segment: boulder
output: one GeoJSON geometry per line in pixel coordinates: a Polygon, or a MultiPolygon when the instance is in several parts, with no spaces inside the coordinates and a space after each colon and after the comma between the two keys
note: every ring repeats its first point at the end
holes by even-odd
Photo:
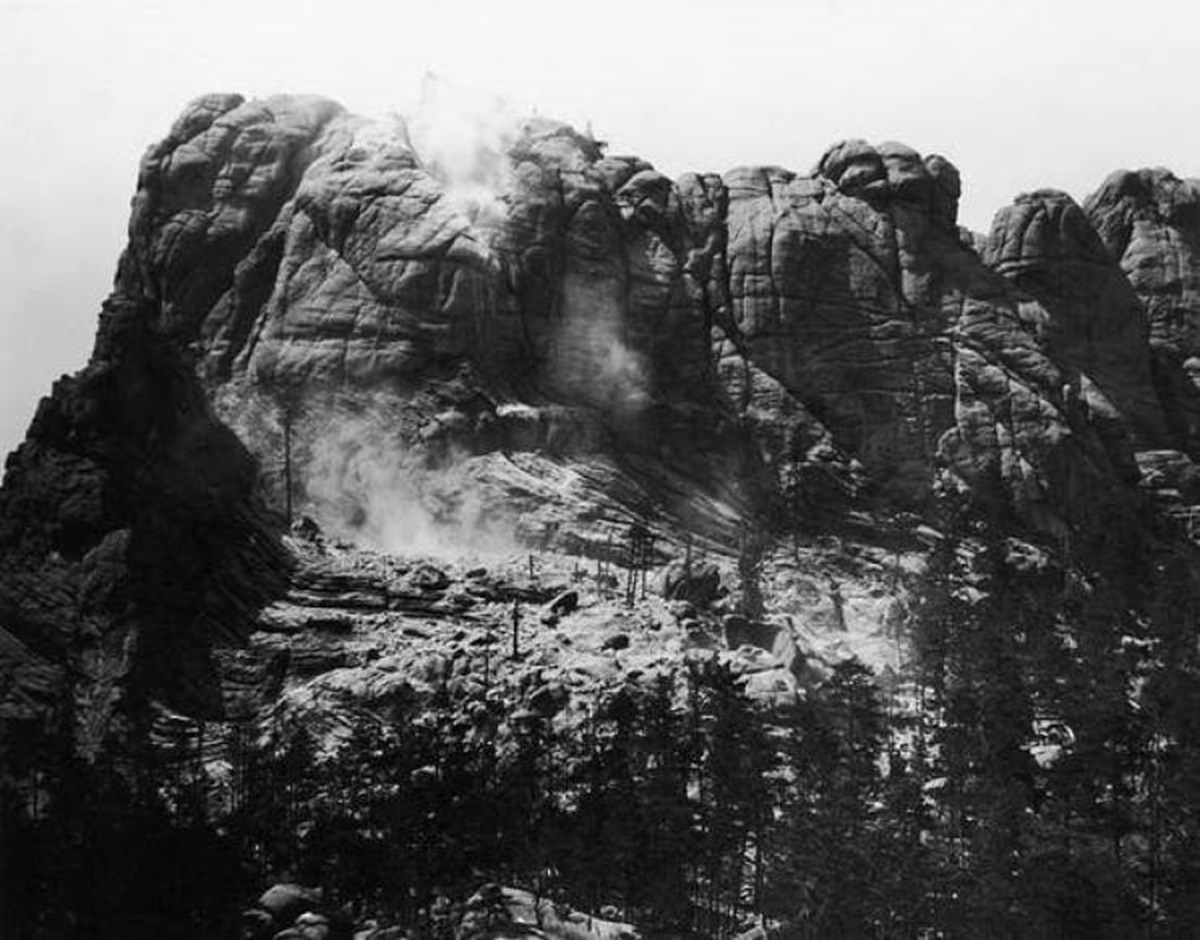
{"type": "Polygon", "coordinates": [[[300,915],[314,910],[321,905],[321,893],[316,889],[293,883],[278,883],[267,889],[259,898],[257,902],[258,908],[268,913],[273,919],[275,924],[281,926],[292,926],[300,915]]]}
{"type": "Polygon", "coordinates": [[[779,628],[771,624],[747,618],[739,614],[726,616],[722,622],[727,648],[736,649],[745,645],[753,646],[765,650],[772,650],[779,628]]]}
{"type": "Polygon", "coordinates": [[[332,936],[330,920],[324,915],[308,912],[300,916],[296,921],[295,928],[304,940],[329,940],[332,936]]]}
{"type": "Polygon", "coordinates": [[[799,699],[800,692],[797,677],[788,669],[780,667],[750,672],[745,675],[743,689],[749,698],[768,705],[785,707],[795,704],[799,699]]]}
{"type": "Polygon", "coordinates": [[[547,717],[552,716],[561,710],[567,703],[569,699],[569,694],[564,686],[557,682],[550,682],[536,688],[529,697],[528,702],[530,708],[547,717]]]}
{"type": "Polygon", "coordinates": [[[766,650],[750,645],[742,645],[733,650],[728,659],[730,669],[736,675],[748,675],[761,672],[774,671],[783,668],[782,663],[766,650]]]}
{"type": "Polygon", "coordinates": [[[563,592],[548,604],[547,609],[549,613],[557,617],[564,616],[573,612],[579,607],[579,595],[578,591],[572,589],[563,592]]]}
{"type": "Polygon", "coordinates": [[[705,561],[687,562],[677,561],[669,565],[663,577],[662,596],[669,600],[686,602],[700,608],[708,606],[718,597],[720,589],[720,571],[714,563],[705,561]]]}
{"type": "Polygon", "coordinates": [[[596,916],[570,909],[546,899],[539,899],[530,892],[514,888],[492,885],[483,887],[466,902],[465,913],[455,934],[457,940],[475,940],[484,936],[527,936],[531,934],[555,940],[638,940],[640,935],[634,925],[617,921],[615,912],[603,910],[596,916]]]}
{"type": "Polygon", "coordinates": [[[432,565],[423,564],[409,575],[409,583],[419,590],[433,593],[443,591],[451,584],[451,579],[446,572],[432,565]]]}

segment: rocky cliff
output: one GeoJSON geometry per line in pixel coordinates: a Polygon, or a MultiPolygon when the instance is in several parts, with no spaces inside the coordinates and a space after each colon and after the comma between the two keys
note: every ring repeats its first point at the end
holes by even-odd
{"type": "MultiPolygon", "coordinates": [[[[372,124],[323,99],[213,95],[194,102],[143,160],[125,250],[88,365],[44,399],[23,445],[9,458],[0,499],[0,646],[6,719],[36,718],[67,695],[81,746],[95,749],[156,702],[184,715],[221,720],[242,708],[228,693],[234,650],[279,626],[280,605],[332,607],[302,587],[317,563],[281,537],[288,515],[312,514],[330,534],[398,554],[539,550],[584,569],[617,561],[629,525],[643,525],[657,539],[643,564],[665,577],[669,561],[705,552],[737,592],[705,622],[721,645],[720,617],[739,611],[789,628],[814,663],[823,643],[898,668],[894,649],[931,549],[952,522],[989,526],[1060,572],[1103,572],[1105,537],[1120,529],[1188,554],[1186,523],[1197,495],[1200,187],[1161,170],[1114,174],[1081,208],[1062,192],[1035,191],[1000,211],[986,240],[957,227],[958,171],[946,160],[897,144],[837,143],[806,174],[772,166],[671,179],[562,124],[536,118],[510,130],[500,150],[478,150],[464,170],[423,149],[403,123],[372,124]]],[[[331,621],[291,612],[284,634],[311,638],[331,621]]],[[[404,595],[406,573],[380,575],[386,610],[392,588],[404,595]]],[[[704,627],[694,613],[678,613],[680,637],[704,627]]]]}

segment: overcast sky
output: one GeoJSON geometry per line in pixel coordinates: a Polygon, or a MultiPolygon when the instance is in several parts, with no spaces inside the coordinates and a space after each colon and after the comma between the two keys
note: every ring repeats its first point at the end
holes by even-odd
{"type": "Polygon", "coordinates": [[[1200,176],[1200,4],[1190,0],[905,0],[597,0],[588,4],[547,0],[392,0],[384,3],[239,0],[0,0],[0,151],[4,172],[0,188],[0,455],[14,448],[54,378],[84,365],[123,241],[139,156],[191,98],[208,91],[235,91],[251,97],[280,92],[317,92],[371,117],[411,107],[429,70],[463,86],[502,95],[515,108],[592,126],[614,153],[637,153],[673,177],[687,170],[723,171],[739,164],[772,163],[807,172],[829,144],[839,139],[898,140],[952,159],[964,176],[961,222],[986,231],[994,212],[1020,192],[1044,186],[1065,189],[1081,201],[1113,169],[1165,164],[1181,176],[1200,176]]]}

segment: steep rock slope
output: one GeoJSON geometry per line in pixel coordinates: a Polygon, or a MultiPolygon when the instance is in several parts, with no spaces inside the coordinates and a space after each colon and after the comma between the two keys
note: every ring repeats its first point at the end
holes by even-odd
{"type": "Polygon", "coordinates": [[[1197,435],[1200,424],[1200,400],[1195,389],[1200,366],[1196,316],[1200,306],[1200,184],[1195,180],[1181,180],[1165,169],[1146,169],[1135,172],[1123,171],[1111,175],[1083,206],[1111,257],[1116,260],[1145,309],[1150,331],[1149,338],[1156,386],[1178,447],[1194,456],[1197,451],[1197,435]]]}
{"type": "Polygon", "coordinates": [[[9,465],[0,499],[0,613],[12,715],[35,714],[69,685],[77,697],[109,703],[86,712],[103,727],[117,700],[156,699],[183,713],[219,718],[229,704],[212,650],[271,622],[260,608],[285,590],[291,558],[279,539],[284,513],[305,509],[332,531],[403,553],[449,534],[455,551],[487,541],[604,559],[632,524],[647,526],[659,541],[658,567],[692,543],[737,563],[741,608],[757,617],[756,581],[781,588],[765,607],[774,618],[800,617],[800,635],[846,630],[848,608],[879,638],[896,634],[904,606],[875,602],[889,591],[901,599],[945,520],[965,517],[1065,551],[1053,564],[1082,565],[1115,523],[1138,527],[1151,506],[1138,482],[1164,485],[1193,477],[1187,333],[1170,325],[1192,315],[1190,183],[1155,201],[1162,180],[1110,183],[1082,210],[1060,194],[1034,193],[1000,214],[983,256],[956,226],[959,174],[946,160],[894,144],[838,143],[807,176],[779,168],[747,168],[671,181],[637,158],[607,156],[602,145],[564,125],[536,118],[513,129],[501,151],[480,151],[465,176],[414,143],[406,126],[371,124],[322,99],[217,95],[195,101],[143,161],[126,250],[88,368],[58,385],[9,465]],[[853,536],[861,550],[832,564],[836,548],[793,548],[794,578],[778,565],[772,537],[799,530],[808,538],[853,536]]]}
{"type": "MultiPolygon", "coordinates": [[[[144,163],[132,230],[136,256],[160,285],[164,322],[198,354],[200,372],[228,418],[254,430],[258,453],[280,462],[282,425],[300,421],[313,395],[349,392],[359,412],[372,392],[395,436],[385,450],[434,440],[473,452],[532,446],[569,453],[612,450],[606,441],[695,468],[699,477],[754,478],[754,468],[711,456],[735,449],[729,425],[753,425],[757,454],[777,483],[791,474],[855,492],[862,484],[912,508],[925,503],[941,468],[1052,529],[1087,514],[1071,508],[1133,467],[1132,450],[1165,446],[1161,408],[1147,379],[1144,349],[1135,302],[1077,211],[1067,219],[1088,247],[1050,258],[1056,277],[1073,280],[1075,296],[1031,289],[1042,226],[1012,218],[1013,238],[988,260],[1016,281],[1017,290],[982,265],[954,228],[959,179],[951,164],[897,145],[840,144],[807,177],[777,169],[745,169],[671,182],[635,158],[606,158],[596,143],[552,121],[532,121],[515,131],[483,191],[424,162],[402,125],[379,128],[317,100],[212,98],[198,103],[144,163]],[[1063,274],[1075,261],[1105,272],[1063,274]],[[1113,435],[1128,424],[1136,437],[1120,443],[1113,435]]],[[[328,399],[293,444],[327,436],[328,399]]]]}
{"type": "Polygon", "coordinates": [[[0,504],[0,619],[6,674],[2,715],[6,718],[34,718],[65,702],[79,750],[94,754],[108,735],[128,732],[126,722],[152,698],[212,719],[224,718],[211,657],[215,645],[244,642],[257,608],[286,583],[289,560],[279,546],[268,511],[254,495],[254,460],[229,429],[216,420],[181,351],[147,324],[148,311],[117,295],[107,304],[95,357],[77,376],[61,379],[39,408],[24,444],[9,457],[0,504]]]}

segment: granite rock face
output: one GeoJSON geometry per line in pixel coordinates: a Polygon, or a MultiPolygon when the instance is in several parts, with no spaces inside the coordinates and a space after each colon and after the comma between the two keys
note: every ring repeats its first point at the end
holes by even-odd
{"type": "MultiPolygon", "coordinates": [[[[249,103],[223,96],[197,102],[144,162],[131,230],[134,253],[158,293],[163,328],[190,345],[221,413],[243,423],[257,410],[265,427],[318,392],[383,395],[432,437],[447,438],[473,452],[512,445],[597,450],[610,438],[663,459],[688,462],[709,442],[729,451],[728,426],[748,427],[767,478],[832,478],[842,490],[869,489],[912,508],[925,502],[942,472],[969,489],[986,486],[1039,518],[1074,499],[1059,471],[1083,455],[1096,487],[1135,472],[1134,450],[1168,447],[1163,409],[1151,378],[1143,309],[1078,206],[1037,193],[1002,213],[983,261],[961,239],[955,221],[960,181],[952,164],[896,144],[840,143],[806,177],[780,168],[742,168],[721,176],[688,175],[675,184],[638,159],[606,157],[598,144],[563,125],[536,119],[513,130],[497,181],[486,192],[425,162],[402,124],[380,128],[312,98],[249,103]],[[416,420],[413,392],[453,374],[470,374],[457,400],[416,420]]],[[[282,444],[268,433],[255,436],[278,452],[282,444]]]]}
{"type": "Polygon", "coordinates": [[[888,543],[881,519],[937,523],[951,507],[1050,544],[1101,538],[1112,519],[1147,512],[1146,489],[1192,490],[1199,433],[1200,189],[1161,170],[1115,175],[1081,208],[1060,192],[1033,192],[1000,213],[986,243],[957,228],[958,170],[900,144],[837,143],[807,175],[770,166],[668,179],[639,158],[607,156],[603,145],[561,123],[535,118],[507,130],[502,148],[476,147],[466,164],[439,158],[401,123],[372,124],[321,98],[211,96],[195,101],[143,160],[125,254],[86,370],[57,384],[8,466],[0,501],[0,643],[17,682],[4,707],[17,716],[60,694],[67,675],[85,675],[73,694],[105,700],[102,718],[132,696],[152,697],[192,714],[221,714],[213,645],[238,642],[286,586],[290,561],[279,539],[285,511],[310,511],[338,535],[371,535],[394,551],[414,547],[427,528],[456,527],[474,541],[502,515],[519,543],[598,558],[619,527],[640,519],[675,551],[693,537],[746,557],[750,530],[855,528],[856,538],[888,543]]]}
{"type": "Polygon", "coordinates": [[[137,705],[151,699],[215,719],[224,717],[211,656],[215,646],[245,641],[256,609],[287,582],[288,556],[279,547],[268,510],[255,496],[255,463],[246,448],[214,415],[180,349],[147,326],[152,308],[132,309],[134,301],[116,297],[106,305],[102,330],[109,342],[77,376],[61,379],[39,408],[23,445],[8,458],[0,505],[0,631],[4,668],[15,680],[5,684],[0,718],[29,718],[64,698],[73,703],[74,733],[80,753],[95,754],[110,735],[121,735],[137,705]]]}
{"type": "Polygon", "coordinates": [[[1200,398],[1196,389],[1200,376],[1200,249],[1200,181],[1179,179],[1165,169],[1146,169],[1135,172],[1123,171],[1112,174],[1083,206],[1112,259],[1116,260],[1146,312],[1155,384],[1178,448],[1196,457],[1200,427],[1200,398]]]}
{"type": "Polygon", "coordinates": [[[388,387],[417,381],[446,360],[465,359],[495,384],[512,384],[525,397],[544,395],[620,414],[663,400],[685,400],[705,386],[705,335],[682,291],[676,254],[684,225],[671,182],[637,159],[602,159],[598,146],[562,124],[533,120],[519,129],[508,153],[505,193],[481,193],[424,165],[401,126],[382,128],[346,114],[328,101],[284,98],[248,104],[233,96],[195,102],[167,139],[145,157],[131,227],[131,247],[157,293],[163,328],[196,351],[199,371],[210,387],[235,380],[277,388],[388,387]]]}
{"type": "Polygon", "coordinates": [[[411,413],[412,390],[447,370],[468,371],[474,400],[425,416],[426,436],[444,436],[473,451],[512,442],[595,450],[606,433],[675,461],[731,422],[753,428],[759,456],[776,480],[800,474],[853,492],[864,484],[911,507],[926,500],[942,467],[973,487],[985,478],[1032,513],[1071,502],[1055,475],[1061,447],[1086,452],[1100,485],[1134,466],[1131,448],[1164,447],[1164,417],[1151,384],[1138,303],[1078,209],[1033,224],[1015,207],[987,260],[1016,285],[997,279],[961,240],[955,224],[960,180],[952,164],[899,145],[848,141],[831,148],[807,177],[778,168],[738,169],[721,176],[688,175],[674,184],[637,158],[607,158],[596,143],[553,121],[529,121],[511,135],[499,181],[486,193],[425,163],[403,128],[371,125],[319,100],[210,98],[196,104],[145,161],[132,226],[134,250],[160,292],[165,327],[193,346],[206,385],[245,422],[249,400],[268,413],[320,389],[396,396],[411,413]],[[1098,433],[1067,413],[1081,397],[1109,428],[1098,433]],[[503,404],[537,408],[521,422],[503,404]]]}
{"type": "Polygon", "coordinates": [[[1165,415],[1153,383],[1147,319],[1143,307],[1122,271],[1117,267],[1081,208],[1065,193],[1044,190],[1022,196],[997,215],[984,259],[1042,307],[1045,313],[1043,345],[1062,369],[1073,399],[1081,400],[1093,421],[1110,421],[1113,434],[1128,436],[1128,445],[1140,450],[1164,446],[1168,441],[1165,415]]]}

